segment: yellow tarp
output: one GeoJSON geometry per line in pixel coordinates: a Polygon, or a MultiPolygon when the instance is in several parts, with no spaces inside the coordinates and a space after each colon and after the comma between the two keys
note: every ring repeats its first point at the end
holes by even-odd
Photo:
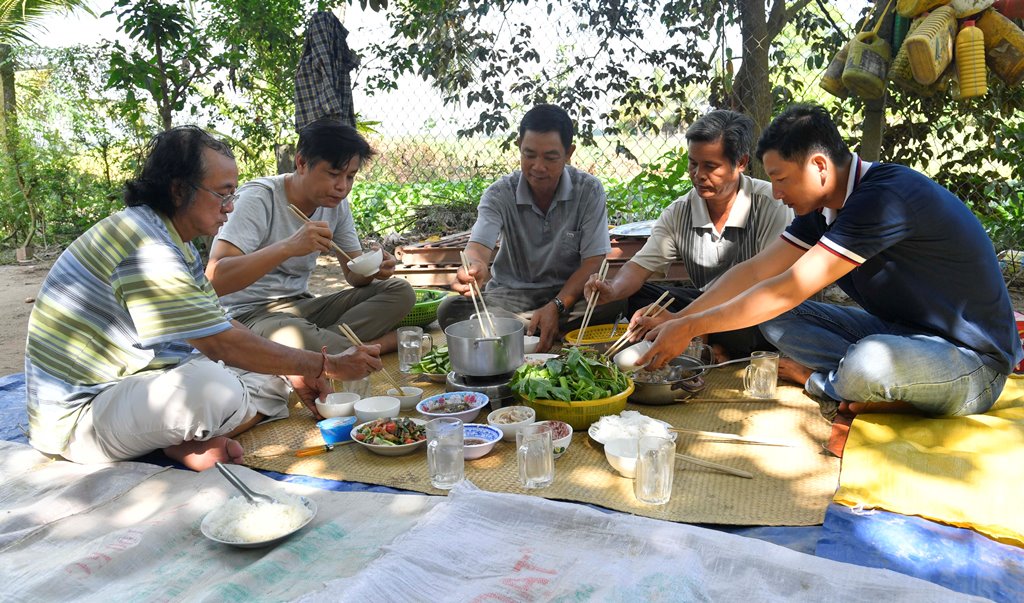
{"type": "Polygon", "coordinates": [[[907,515],[916,515],[951,525],[971,528],[1003,542],[1024,546],[1024,379],[1010,379],[994,409],[985,415],[931,419],[906,415],[859,415],[852,424],[843,457],[840,485],[834,501],[845,505],[878,508],[907,515]]]}

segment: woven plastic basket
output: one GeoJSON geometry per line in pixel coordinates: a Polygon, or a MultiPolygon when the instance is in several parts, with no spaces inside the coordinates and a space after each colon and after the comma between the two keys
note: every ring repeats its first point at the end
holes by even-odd
{"type": "Polygon", "coordinates": [[[443,299],[453,293],[448,291],[429,289],[415,289],[416,302],[410,312],[399,324],[399,326],[426,326],[435,320],[437,315],[437,309],[443,299]]]}
{"type": "Polygon", "coordinates": [[[634,382],[630,379],[626,390],[616,395],[601,399],[588,401],[577,401],[567,402],[556,400],[537,399],[532,401],[524,400],[525,404],[535,409],[537,421],[550,420],[559,420],[568,423],[576,431],[586,430],[593,423],[603,416],[621,413],[625,409],[628,397],[634,392],[634,382]]]}
{"type": "MultiPolygon", "coordinates": [[[[587,346],[604,343],[612,343],[625,332],[627,325],[621,324],[618,330],[613,334],[614,325],[610,324],[605,324],[601,325],[589,325],[586,329],[581,344],[587,346]]],[[[570,332],[565,335],[565,342],[570,345],[575,345],[579,333],[579,329],[570,332]]]]}

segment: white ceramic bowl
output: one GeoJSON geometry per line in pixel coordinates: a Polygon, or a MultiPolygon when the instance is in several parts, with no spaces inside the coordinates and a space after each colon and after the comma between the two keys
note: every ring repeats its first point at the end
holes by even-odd
{"type": "Polygon", "coordinates": [[[374,396],[359,400],[355,403],[354,408],[357,419],[361,424],[378,418],[386,418],[398,416],[400,409],[400,402],[397,398],[390,396],[374,396]]]}
{"type": "Polygon", "coordinates": [[[631,479],[635,477],[638,443],[637,439],[631,438],[618,438],[610,440],[604,444],[604,450],[607,459],[614,469],[624,477],[631,479]]]}
{"type": "Polygon", "coordinates": [[[553,420],[539,422],[552,425],[552,439],[554,458],[558,458],[566,452],[572,440],[573,430],[571,426],[565,422],[553,420]],[[556,437],[555,429],[568,433],[560,437],[556,437]]]}
{"type": "Polygon", "coordinates": [[[524,338],[524,353],[528,354],[535,352],[539,344],[540,338],[539,336],[535,336],[526,335],[524,338]]]}
{"type": "Polygon", "coordinates": [[[464,424],[464,460],[472,460],[482,457],[489,453],[502,438],[503,433],[501,429],[493,426],[473,423],[464,424]],[[481,442],[475,443],[471,443],[472,440],[481,440],[481,442]]]}
{"type": "MultiPolygon", "coordinates": [[[[356,426],[352,429],[351,436],[353,441],[362,446],[371,452],[383,456],[403,456],[414,452],[426,445],[427,440],[425,439],[409,444],[393,445],[380,445],[370,444],[359,440],[356,436],[358,431],[371,421],[367,421],[356,426]]],[[[419,419],[412,418],[408,419],[420,426],[425,425],[426,421],[419,419]]]]}
{"type": "Polygon", "coordinates": [[[352,271],[364,277],[370,277],[377,273],[383,260],[383,251],[379,248],[356,257],[347,263],[347,267],[352,271]]]}
{"type": "Polygon", "coordinates": [[[472,421],[479,413],[482,408],[488,404],[489,400],[487,395],[475,392],[448,392],[428,397],[419,402],[416,406],[417,412],[426,417],[433,418],[447,417],[460,419],[465,423],[472,421]],[[452,405],[460,405],[464,403],[469,404],[469,408],[465,410],[452,410],[452,405]]]}
{"type": "Polygon", "coordinates": [[[316,407],[320,415],[324,418],[330,418],[348,416],[354,415],[354,409],[355,403],[361,398],[357,393],[347,392],[334,392],[326,396],[326,400],[322,403],[318,398],[316,401],[316,407]]]}
{"type": "Polygon", "coordinates": [[[387,391],[386,395],[399,399],[400,403],[400,409],[403,411],[409,411],[413,410],[421,399],[424,391],[422,388],[411,386],[402,386],[402,391],[392,388],[387,391]]]}
{"type": "Polygon", "coordinates": [[[502,439],[506,441],[515,442],[517,432],[524,426],[534,423],[536,418],[536,413],[533,408],[526,406],[510,406],[490,412],[487,418],[488,424],[502,430],[503,434],[502,439]],[[501,422],[499,419],[505,415],[514,412],[519,413],[527,418],[514,422],[501,422]]]}
{"type": "Polygon", "coordinates": [[[524,354],[524,363],[534,366],[538,366],[547,362],[547,360],[553,359],[558,357],[558,354],[546,353],[531,353],[529,354],[524,354]]]}
{"type": "Polygon", "coordinates": [[[615,355],[613,360],[620,370],[627,372],[638,370],[642,367],[636,364],[637,360],[649,351],[653,345],[651,341],[643,340],[619,352],[615,355]]]}

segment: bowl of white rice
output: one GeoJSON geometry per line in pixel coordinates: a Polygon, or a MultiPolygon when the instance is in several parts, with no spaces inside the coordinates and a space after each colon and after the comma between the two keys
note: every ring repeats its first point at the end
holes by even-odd
{"type": "Polygon", "coordinates": [[[208,538],[219,543],[245,548],[252,548],[269,546],[277,543],[306,526],[315,517],[317,510],[316,504],[306,497],[275,493],[276,503],[251,503],[243,497],[233,497],[207,514],[201,524],[201,532],[208,538]]]}
{"type": "Polygon", "coordinates": [[[648,417],[636,411],[626,410],[617,415],[610,415],[602,417],[588,428],[588,435],[595,441],[604,444],[614,439],[635,439],[647,435],[665,437],[675,440],[678,435],[674,432],[669,432],[670,424],[659,420],[648,417]]]}

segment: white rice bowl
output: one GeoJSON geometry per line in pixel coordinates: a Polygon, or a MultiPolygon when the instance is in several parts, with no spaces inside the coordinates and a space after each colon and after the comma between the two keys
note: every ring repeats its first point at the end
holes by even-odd
{"type": "Polygon", "coordinates": [[[265,503],[251,504],[243,497],[233,497],[207,515],[202,524],[204,533],[216,540],[234,544],[251,544],[268,542],[288,535],[298,530],[312,519],[315,510],[308,507],[302,498],[281,493],[274,493],[278,503],[265,503]]]}
{"type": "Polygon", "coordinates": [[[657,436],[675,439],[677,434],[669,432],[669,423],[648,417],[636,411],[625,410],[618,415],[612,415],[604,416],[590,426],[588,432],[591,438],[602,444],[614,439],[637,439],[642,436],[657,436]]]}

